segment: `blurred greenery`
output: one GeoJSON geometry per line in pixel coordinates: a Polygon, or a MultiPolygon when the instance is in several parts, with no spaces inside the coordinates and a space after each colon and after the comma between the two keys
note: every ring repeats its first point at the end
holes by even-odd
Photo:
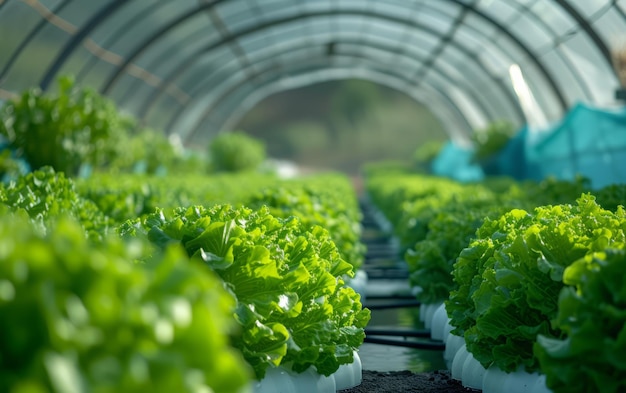
{"type": "Polygon", "coordinates": [[[438,155],[443,147],[444,142],[440,140],[431,140],[419,146],[414,153],[413,158],[414,163],[417,169],[427,173],[430,173],[431,166],[432,162],[438,155]]]}
{"type": "Polygon", "coordinates": [[[515,133],[515,128],[513,124],[506,120],[499,120],[491,123],[483,129],[476,130],[471,136],[475,147],[474,160],[479,163],[490,158],[500,151],[508,142],[515,133]]]}
{"type": "Polygon", "coordinates": [[[0,141],[4,150],[0,156],[0,175],[5,180],[13,178],[31,168],[37,169],[48,165],[71,176],[87,176],[93,171],[128,172],[158,174],[169,172],[179,172],[186,173],[206,171],[205,155],[184,148],[179,138],[166,136],[163,132],[145,127],[135,118],[118,110],[114,101],[91,88],[76,86],[74,76],[63,76],[57,80],[57,93],[43,92],[38,88],[29,89],[0,106],[0,141]]]}
{"type": "Polygon", "coordinates": [[[375,161],[390,160],[413,162],[416,149],[427,142],[447,140],[447,136],[441,124],[427,108],[400,92],[362,80],[346,80],[321,83],[276,94],[261,102],[244,117],[236,127],[265,142],[270,157],[292,161],[303,167],[324,170],[337,170],[356,175],[364,164],[375,161]]]}
{"type": "Polygon", "coordinates": [[[57,170],[72,175],[78,174],[82,166],[107,167],[119,156],[123,154],[122,136],[129,131],[130,123],[120,114],[112,101],[89,88],[77,89],[73,77],[63,77],[58,80],[59,94],[47,94],[36,88],[24,91],[19,97],[4,104],[0,111],[0,133],[16,153],[17,158],[23,158],[35,169],[45,166],[51,166],[57,170]]]}
{"type": "MultiPolygon", "coordinates": [[[[268,98],[250,111],[235,128],[262,142],[268,157],[291,161],[305,169],[341,171],[353,175],[358,174],[366,163],[390,160],[425,167],[416,161],[416,152],[432,143],[440,143],[448,138],[439,122],[427,108],[400,92],[362,80],[347,80],[321,83],[276,94],[268,98]]],[[[26,159],[32,166],[51,165],[72,175],[77,174],[83,163],[90,164],[94,172],[103,169],[115,172],[128,172],[153,173],[206,170],[206,149],[199,150],[189,146],[185,149],[168,139],[163,133],[144,128],[130,117],[116,113],[113,103],[92,93],[90,98],[108,109],[106,118],[112,120],[112,127],[104,127],[103,133],[112,133],[116,137],[107,139],[107,149],[90,149],[89,143],[80,145],[83,153],[70,155],[61,147],[52,150],[62,152],[59,156],[66,160],[71,158],[70,163],[38,162],[43,156],[38,153],[29,154],[26,159]]],[[[55,139],[57,144],[81,134],[75,127],[58,126],[61,137],[55,139]]],[[[250,154],[236,154],[241,160],[254,158],[250,154]]],[[[75,108],[83,116],[88,110],[79,105],[75,108]]],[[[76,89],[73,94],[79,95],[91,89],[76,89]]],[[[45,107],[44,113],[53,113],[52,107],[45,107]]],[[[31,127],[30,122],[20,122],[22,127],[31,127]]],[[[55,97],[54,93],[46,93],[42,97],[55,97]]],[[[37,140],[36,146],[41,147],[41,141],[37,140]]],[[[45,146],[57,146],[47,142],[45,146]]],[[[79,129],[93,129],[85,126],[79,129]]],[[[53,137],[48,131],[45,135],[53,137]]]]}
{"type": "Polygon", "coordinates": [[[211,171],[222,172],[233,172],[252,171],[257,170],[266,158],[266,152],[264,144],[260,141],[246,134],[239,132],[227,132],[215,136],[210,142],[208,147],[211,171]]]}

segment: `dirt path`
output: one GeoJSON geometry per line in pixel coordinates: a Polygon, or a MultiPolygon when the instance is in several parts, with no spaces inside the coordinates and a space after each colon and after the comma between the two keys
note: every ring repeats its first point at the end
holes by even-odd
{"type": "Polygon", "coordinates": [[[363,380],[360,385],[353,388],[339,391],[342,393],[407,393],[411,392],[428,393],[458,393],[477,392],[470,389],[464,388],[459,381],[451,379],[449,371],[438,371],[422,373],[413,373],[409,371],[381,372],[363,370],[363,380]]]}

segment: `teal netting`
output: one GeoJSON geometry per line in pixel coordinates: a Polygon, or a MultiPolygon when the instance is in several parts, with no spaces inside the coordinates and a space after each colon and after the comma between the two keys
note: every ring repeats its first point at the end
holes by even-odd
{"type": "Polygon", "coordinates": [[[540,179],[550,175],[563,179],[572,179],[577,175],[581,175],[590,179],[593,187],[598,188],[614,183],[626,183],[626,114],[626,107],[613,111],[603,110],[579,104],[569,111],[563,120],[545,132],[545,136],[533,144],[528,144],[526,149],[527,165],[527,177],[535,179],[540,179]]]}
{"type": "Polygon", "coordinates": [[[583,104],[576,104],[561,121],[545,129],[538,130],[525,127],[519,131],[493,160],[481,168],[471,163],[472,151],[449,143],[440,153],[433,166],[433,172],[438,175],[450,177],[462,181],[469,181],[481,178],[486,174],[510,176],[519,179],[529,179],[540,180],[550,176],[571,181],[577,176],[584,176],[590,180],[592,187],[597,188],[616,183],[626,183],[626,107],[610,110],[591,107],[583,104]],[[476,174],[477,168],[480,173],[476,174]]]}
{"type": "Polygon", "coordinates": [[[432,163],[432,170],[434,174],[451,178],[463,182],[476,181],[481,180],[484,176],[482,169],[476,164],[472,163],[473,152],[471,149],[462,147],[452,142],[448,142],[444,146],[439,154],[432,163]]]}

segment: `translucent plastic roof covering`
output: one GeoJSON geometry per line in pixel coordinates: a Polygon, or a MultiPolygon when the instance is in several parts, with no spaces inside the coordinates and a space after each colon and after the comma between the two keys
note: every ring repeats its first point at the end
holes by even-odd
{"type": "Polygon", "coordinates": [[[74,74],[79,83],[97,88],[150,125],[179,135],[188,143],[201,142],[221,130],[230,128],[253,105],[274,92],[333,79],[357,77],[396,88],[425,104],[440,117],[454,139],[465,140],[469,132],[497,119],[508,118],[519,126],[533,119],[556,120],[578,101],[601,106],[614,105],[614,91],[620,86],[611,62],[611,52],[626,45],[626,0],[237,0],[0,0],[0,98],[6,98],[32,85],[50,89],[59,75],[74,74]],[[510,69],[520,66],[514,85],[510,69]]]}

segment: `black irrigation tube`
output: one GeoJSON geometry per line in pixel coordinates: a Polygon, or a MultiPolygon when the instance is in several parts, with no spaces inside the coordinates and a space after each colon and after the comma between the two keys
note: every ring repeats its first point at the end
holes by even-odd
{"type": "Polygon", "coordinates": [[[365,328],[365,332],[366,336],[382,336],[403,337],[407,337],[426,338],[430,339],[431,335],[430,330],[405,330],[393,329],[371,328],[365,328]]]}
{"type": "MultiPolygon", "coordinates": [[[[373,280],[401,280],[405,281],[409,279],[409,275],[408,271],[404,270],[396,270],[384,269],[386,270],[379,269],[369,268],[365,267],[368,275],[368,279],[373,280]]],[[[392,298],[396,298],[411,299],[416,297],[411,295],[402,296],[392,295],[393,296],[385,295],[372,296],[368,296],[371,298],[384,298],[384,299],[392,297],[392,298]]]]}
{"type": "MultiPolygon", "coordinates": [[[[396,302],[384,304],[367,305],[363,306],[371,310],[377,310],[397,308],[419,307],[422,304],[416,300],[410,301],[396,302]]],[[[393,298],[396,299],[400,298],[409,299],[414,299],[414,297],[412,296],[401,297],[397,296],[393,298]]],[[[376,297],[368,296],[369,299],[376,299],[376,297]]],[[[380,299],[382,298],[377,298],[380,299]]]]}
{"type": "Polygon", "coordinates": [[[393,346],[398,346],[410,348],[415,349],[430,350],[434,350],[441,351],[445,349],[445,344],[442,342],[423,342],[403,340],[384,339],[372,337],[366,337],[364,341],[366,343],[375,344],[379,344],[393,346]]]}

